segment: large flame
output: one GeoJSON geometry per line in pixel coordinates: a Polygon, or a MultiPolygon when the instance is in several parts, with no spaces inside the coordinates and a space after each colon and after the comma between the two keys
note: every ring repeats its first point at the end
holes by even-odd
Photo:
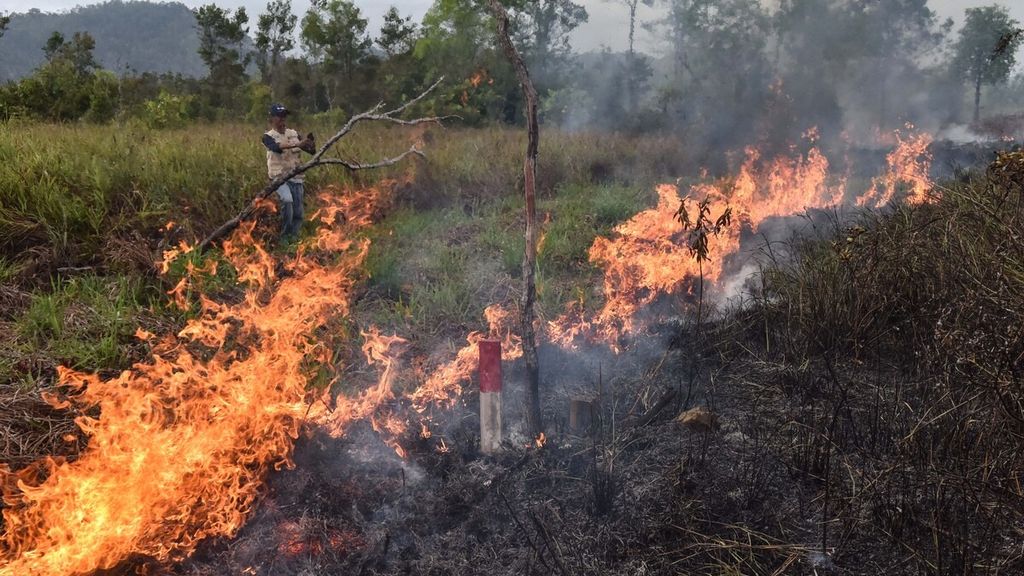
{"type": "Polygon", "coordinates": [[[395,335],[389,336],[382,335],[375,326],[361,333],[364,340],[362,351],[369,365],[379,367],[381,372],[376,386],[366,390],[356,397],[352,398],[341,396],[335,399],[333,410],[325,411],[321,407],[311,416],[333,436],[340,437],[352,423],[360,420],[369,419],[374,430],[380,433],[386,443],[394,449],[399,456],[406,457],[404,450],[398,443],[398,438],[406,429],[406,423],[396,416],[390,406],[395,397],[393,388],[396,371],[396,363],[401,353],[400,348],[408,341],[395,335]]]}
{"type": "Polygon", "coordinates": [[[909,134],[905,136],[898,130],[892,133],[897,145],[887,156],[887,170],[885,174],[875,178],[869,191],[857,199],[857,206],[881,207],[887,205],[893,200],[901,186],[907,186],[907,203],[920,204],[930,201],[929,194],[934,187],[929,175],[931,164],[931,155],[928,148],[934,139],[929,133],[913,133],[913,125],[908,124],[906,128],[909,134]]]}
{"type": "Polygon", "coordinates": [[[14,576],[81,574],[115,566],[130,556],[145,556],[161,561],[179,559],[190,553],[202,538],[234,535],[251,511],[266,471],[290,465],[291,449],[307,411],[307,377],[324,352],[311,336],[327,319],[348,314],[355,273],[367,252],[368,242],[351,240],[354,231],[368,222],[380,193],[373,189],[342,195],[340,190],[329,190],[320,198],[328,207],[320,212],[321,228],[313,248],[301,250],[289,267],[287,278],[276,278],[274,259],[251,238],[253,224],[244,224],[225,246],[225,253],[248,288],[240,302],[228,305],[201,298],[202,312],[173,339],[155,347],[153,358],[110,380],[61,368],[60,383],[71,391],[61,405],[79,410],[78,425],[89,438],[87,447],[73,463],[50,458],[16,473],[0,468],[5,504],[0,574],[14,576]]]}
{"type": "MultiPolygon", "coordinates": [[[[617,350],[622,337],[641,328],[644,319],[640,313],[662,296],[692,290],[694,280],[701,279],[710,286],[722,284],[725,267],[740,249],[741,230],[757,233],[767,219],[802,214],[805,210],[840,205],[846,192],[846,175],[831,175],[827,158],[815,144],[817,132],[811,129],[805,135],[811,145],[806,153],[795,151],[765,161],[755,148],[747,148],[745,161],[735,178],[725,182],[695,184],[686,196],[681,196],[676,186],[664,184],[657,187],[658,202],[655,207],[641,212],[617,227],[610,238],[597,237],[589,250],[589,259],[603,269],[604,307],[590,318],[580,302],[569,303],[565,313],[546,325],[548,340],[562,347],[573,347],[579,339],[599,340],[617,350]],[[682,222],[696,223],[701,200],[708,199],[709,219],[713,223],[728,209],[732,209],[733,225],[707,235],[707,260],[698,260],[691,251],[696,233],[682,222]],[[680,210],[686,211],[686,219],[680,219],[680,210]]],[[[907,202],[924,202],[932,186],[930,179],[929,134],[893,134],[898,146],[887,156],[888,169],[856,203],[862,206],[882,207],[896,198],[898,186],[908,184],[907,202]]]]}

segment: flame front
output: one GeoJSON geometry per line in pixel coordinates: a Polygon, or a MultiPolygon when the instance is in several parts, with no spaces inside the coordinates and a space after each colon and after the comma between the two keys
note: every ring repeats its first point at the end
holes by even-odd
{"type": "Polygon", "coordinates": [[[376,386],[365,391],[356,398],[340,397],[335,400],[336,406],[333,411],[315,410],[311,417],[334,437],[341,437],[352,423],[360,420],[369,419],[374,430],[382,435],[383,440],[403,459],[406,455],[404,450],[398,443],[398,438],[406,429],[406,423],[396,416],[393,411],[387,408],[395,398],[393,387],[397,360],[401,353],[397,349],[406,343],[406,339],[393,335],[384,337],[376,327],[372,327],[367,331],[362,332],[364,343],[361,349],[368,364],[380,368],[381,372],[376,386]]]}
{"type": "MultiPolygon", "coordinates": [[[[603,268],[604,306],[589,319],[579,302],[570,303],[565,313],[547,324],[548,340],[562,347],[573,347],[580,338],[601,341],[618,351],[620,338],[641,328],[643,319],[639,313],[663,296],[691,290],[694,280],[701,278],[712,287],[721,283],[726,264],[739,252],[742,230],[756,233],[767,219],[799,214],[809,209],[822,208],[843,204],[848,178],[831,174],[827,158],[815,144],[817,130],[810,130],[805,135],[812,145],[805,154],[795,151],[765,161],[754,147],[746,149],[746,158],[736,177],[727,182],[694,185],[684,199],[674,185],[664,184],[657,187],[658,203],[654,208],[641,212],[617,227],[610,238],[597,237],[589,250],[589,260],[603,268]],[[691,250],[692,236],[679,218],[680,207],[687,212],[687,221],[695,222],[699,202],[709,198],[710,220],[714,221],[731,207],[734,223],[723,230],[707,236],[708,260],[696,260],[691,250]]],[[[898,146],[887,155],[888,171],[874,180],[871,188],[855,202],[862,206],[881,207],[893,201],[900,185],[909,184],[907,201],[914,204],[925,201],[932,186],[929,176],[930,160],[927,149],[932,139],[928,134],[911,134],[905,137],[897,131],[894,136],[898,146]]]]}
{"type": "Polygon", "coordinates": [[[928,149],[933,139],[931,135],[926,133],[913,133],[913,125],[907,124],[906,129],[910,134],[904,137],[900,130],[893,133],[897,145],[887,156],[887,173],[874,179],[870,191],[857,199],[858,206],[883,207],[892,201],[901,185],[908,186],[907,201],[912,204],[919,204],[929,201],[928,193],[932,190],[932,183],[929,176],[931,165],[931,156],[928,149]]]}
{"type": "Polygon", "coordinates": [[[5,505],[0,575],[22,576],[80,574],[113,567],[134,554],[163,561],[183,558],[205,537],[234,535],[249,514],[267,470],[289,466],[292,447],[306,412],[306,378],[323,352],[310,336],[330,318],[348,314],[350,294],[369,243],[350,240],[353,231],[367,224],[381,193],[372,189],[343,195],[340,190],[329,190],[320,198],[328,207],[320,212],[321,228],[313,249],[300,250],[284,279],[275,278],[275,260],[251,239],[253,224],[243,225],[225,246],[225,252],[248,287],[241,303],[224,305],[201,297],[202,312],[173,339],[155,346],[153,358],[110,380],[61,368],[60,383],[73,391],[65,401],[52,403],[76,408],[80,415],[76,421],[90,442],[75,462],[47,459],[18,472],[0,469],[5,505]],[[343,221],[335,217],[342,211],[349,217],[343,221]]]}
{"type": "MultiPolygon", "coordinates": [[[[735,177],[726,181],[693,185],[685,198],[674,185],[664,184],[657,186],[658,203],[616,227],[611,237],[596,237],[588,252],[590,261],[603,269],[603,304],[600,310],[589,314],[582,300],[567,303],[564,313],[544,325],[546,340],[562,348],[575,348],[580,340],[602,343],[619,352],[621,338],[642,328],[645,320],[642,312],[663,296],[692,291],[696,279],[702,278],[711,287],[722,285],[727,264],[740,250],[743,231],[756,234],[767,219],[796,215],[812,209],[841,205],[847,192],[847,176],[831,174],[829,161],[817,145],[818,131],[811,129],[804,135],[811,146],[802,154],[794,148],[788,153],[765,160],[755,148],[748,148],[742,166],[735,177]],[[734,223],[707,237],[707,260],[698,261],[691,250],[692,233],[679,218],[681,209],[686,211],[689,223],[696,220],[699,202],[708,198],[709,220],[714,221],[731,208],[734,223]]],[[[928,134],[915,134],[905,137],[898,133],[892,135],[897,147],[887,155],[887,172],[874,180],[872,188],[855,200],[858,205],[883,206],[895,198],[898,186],[908,182],[912,185],[906,199],[915,204],[926,198],[932,184],[928,176],[931,161],[926,149],[932,140],[928,134]]],[[[422,412],[430,405],[452,406],[478,362],[477,342],[485,336],[474,331],[453,359],[434,370],[411,396],[415,408],[422,412]]],[[[491,306],[486,313],[492,337],[502,338],[502,358],[509,361],[522,355],[520,342],[512,336],[509,314],[503,307],[491,306]]]]}

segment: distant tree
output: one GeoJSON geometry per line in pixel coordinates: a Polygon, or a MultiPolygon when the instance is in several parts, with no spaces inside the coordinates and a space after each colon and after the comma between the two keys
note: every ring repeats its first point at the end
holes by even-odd
{"type": "MultiPolygon", "coordinates": [[[[443,76],[455,80],[445,92],[439,93],[435,101],[449,100],[443,105],[448,112],[456,113],[470,122],[488,117],[516,123],[522,119],[522,95],[512,69],[503,55],[496,50],[494,34],[495,23],[484,0],[436,0],[424,17],[414,53],[427,77],[443,76]]],[[[569,39],[570,33],[589,18],[586,9],[574,0],[503,0],[503,4],[509,13],[511,38],[526,63],[538,92],[549,94],[567,86],[574,72],[569,65],[572,61],[569,39]]]]}
{"type": "Polygon", "coordinates": [[[23,79],[10,91],[5,94],[3,108],[20,110],[32,117],[56,120],[76,120],[88,114],[91,121],[106,121],[112,117],[116,106],[116,77],[108,72],[100,70],[93,56],[95,41],[88,33],[76,32],[68,43],[61,34],[54,32],[43,47],[48,60],[30,76],[23,79]]]}
{"type": "Polygon", "coordinates": [[[339,96],[340,81],[345,79],[346,87],[351,88],[358,66],[368,54],[372,41],[366,33],[368,21],[354,3],[347,0],[314,0],[313,4],[302,20],[301,39],[302,43],[313,58],[320,62],[322,71],[326,77],[326,98],[330,107],[334,106],[339,96]]]}
{"type": "Polygon", "coordinates": [[[379,36],[376,41],[389,57],[410,52],[415,45],[417,26],[410,17],[402,17],[395,6],[391,6],[385,15],[379,36]]]}
{"type": "Polygon", "coordinates": [[[475,122],[487,117],[515,118],[518,89],[511,69],[502,55],[496,51],[493,21],[483,3],[476,0],[436,0],[423,17],[421,32],[414,50],[418,65],[427,78],[443,76],[451,80],[431,101],[436,110],[461,115],[466,122],[475,122]]]}
{"type": "MultiPolygon", "coordinates": [[[[773,103],[766,121],[773,125],[767,130],[783,141],[797,141],[803,131],[812,126],[817,126],[825,136],[838,134],[842,129],[842,109],[839,103],[841,88],[851,75],[851,63],[862,48],[861,31],[850,21],[849,1],[823,0],[780,0],[778,8],[770,18],[771,29],[774,33],[772,56],[775,75],[781,82],[770,95],[773,103]]],[[[849,90],[849,95],[857,95],[858,90],[849,90]]]]}
{"type": "Polygon", "coordinates": [[[605,0],[605,1],[619,4],[627,8],[629,15],[628,40],[628,54],[632,57],[635,53],[635,32],[637,20],[637,13],[638,7],[641,3],[647,6],[653,6],[655,0],[605,0]]]}
{"type": "Polygon", "coordinates": [[[232,17],[231,12],[212,4],[199,7],[193,11],[196,19],[196,25],[200,40],[198,52],[200,56],[212,72],[222,62],[241,63],[244,59],[242,52],[242,43],[248,31],[248,17],[244,8],[238,8],[232,17]]]}
{"type": "Polygon", "coordinates": [[[8,26],[10,22],[10,16],[4,15],[0,15],[0,37],[2,37],[8,26]]]}
{"type": "Polygon", "coordinates": [[[211,90],[210,95],[211,99],[210,104],[216,107],[222,106],[231,100],[231,94],[245,82],[245,69],[250,60],[249,55],[243,53],[243,42],[248,32],[248,17],[244,8],[238,8],[233,15],[229,11],[212,4],[199,7],[193,11],[200,42],[198,52],[208,69],[208,80],[211,90]]]}
{"type": "Polygon", "coordinates": [[[368,20],[362,16],[361,10],[352,2],[345,0],[315,0],[302,21],[301,39],[304,45],[313,56],[321,60],[327,65],[340,71],[347,78],[351,78],[359,61],[366,56],[372,43],[366,32],[368,20]]]}
{"type": "Polygon", "coordinates": [[[613,0],[625,6],[629,12],[628,47],[626,91],[627,95],[627,106],[632,111],[636,109],[638,87],[636,83],[640,78],[639,70],[634,45],[637,14],[637,8],[641,1],[644,5],[653,6],[653,0],[613,0]]]}
{"type": "Polygon", "coordinates": [[[966,18],[954,48],[954,57],[952,63],[952,71],[962,79],[974,85],[974,122],[978,122],[980,118],[981,89],[984,84],[994,85],[1006,82],[1016,62],[1015,54],[1021,43],[1021,37],[1015,33],[1018,24],[1004,7],[995,5],[987,7],[970,8],[965,11],[966,18]]]}
{"type": "Polygon", "coordinates": [[[917,68],[917,63],[925,54],[938,48],[942,40],[952,26],[952,19],[940,26],[934,11],[930,9],[926,0],[889,0],[885,2],[853,3],[845,7],[850,29],[857,31],[860,41],[848,42],[845,46],[851,59],[863,59],[861,68],[864,81],[878,87],[871,92],[877,95],[878,125],[881,130],[889,129],[889,82],[892,77],[907,78],[907,72],[917,68]]]}
{"type": "Polygon", "coordinates": [[[719,140],[733,138],[742,134],[754,124],[755,116],[761,109],[771,76],[766,54],[770,19],[758,0],[692,0],[684,5],[677,6],[671,17],[680,20],[675,25],[686,31],[681,48],[686,55],[683,65],[685,69],[689,94],[686,115],[700,122],[711,142],[725,144],[733,143],[719,140]]]}
{"type": "Polygon", "coordinates": [[[54,31],[44,45],[43,50],[47,60],[52,61],[57,55],[59,51],[63,46],[65,42],[65,38],[60,32],[54,31]]]}
{"type": "Polygon", "coordinates": [[[566,64],[571,61],[572,50],[569,41],[571,32],[589,19],[589,14],[583,6],[571,0],[537,0],[523,3],[517,11],[513,3],[509,3],[517,27],[513,40],[519,44],[524,59],[539,92],[545,92],[564,87],[567,83],[566,64]]]}
{"type": "Polygon", "coordinates": [[[425,80],[425,75],[413,52],[420,35],[419,27],[413,22],[411,17],[402,17],[396,8],[392,6],[385,15],[383,24],[375,43],[386,53],[386,58],[381,62],[375,78],[375,85],[380,94],[385,94],[389,99],[406,97],[418,91],[425,80]]]}
{"type": "MultiPolygon", "coordinates": [[[[85,75],[100,67],[94,56],[96,43],[93,37],[87,32],[76,32],[70,42],[64,42],[62,36],[59,43],[50,59],[61,59],[67,61],[78,74],[85,75]]],[[[50,47],[49,41],[46,48],[50,47]]],[[[55,36],[60,36],[55,32],[55,36]]]]}
{"type": "Polygon", "coordinates": [[[83,118],[92,122],[101,123],[108,122],[114,118],[118,105],[118,94],[119,80],[115,74],[107,70],[99,70],[93,75],[89,92],[89,106],[83,118]]]}
{"type": "Polygon", "coordinates": [[[293,35],[297,22],[297,16],[293,14],[290,0],[273,0],[267,4],[266,12],[260,15],[258,19],[255,43],[260,55],[260,67],[266,79],[272,80],[278,67],[281,55],[292,49],[295,44],[293,35]]]}

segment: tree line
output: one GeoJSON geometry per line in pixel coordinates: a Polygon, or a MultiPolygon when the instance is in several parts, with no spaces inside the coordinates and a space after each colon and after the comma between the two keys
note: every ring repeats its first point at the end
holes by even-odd
{"type": "MultiPolygon", "coordinates": [[[[855,0],[782,0],[770,9],[758,0],[607,0],[609,10],[621,10],[629,49],[581,54],[572,51],[570,34],[590,17],[584,7],[571,0],[508,0],[511,29],[540,93],[542,121],[567,127],[607,130],[683,130],[713,144],[730,144],[762,133],[791,138],[812,125],[827,134],[884,129],[926,119],[942,124],[980,120],[989,92],[1011,104],[1024,102],[1024,79],[1013,73],[1022,38],[1019,25],[1001,5],[967,9],[962,25],[955,31],[952,21],[941,22],[925,0],[897,0],[868,3],[855,0]],[[635,49],[638,28],[659,40],[649,55],[635,49]]],[[[468,123],[522,121],[522,105],[513,74],[494,42],[494,23],[482,0],[437,0],[419,22],[390,7],[378,32],[371,32],[360,8],[350,0],[316,0],[305,14],[296,14],[290,0],[273,0],[252,20],[243,7],[233,11],[210,3],[192,10],[206,75],[200,79],[170,74],[111,74],[91,57],[97,41],[85,30],[66,37],[56,31],[41,48],[47,60],[30,75],[0,87],[0,118],[22,117],[103,122],[134,115],[156,126],[178,126],[194,119],[234,119],[263,117],[269,101],[282,101],[302,113],[347,116],[382,99],[397,101],[414,95],[442,75],[448,82],[423,105],[425,114],[458,114],[468,123]]],[[[0,16],[0,36],[10,21],[0,16]]]]}

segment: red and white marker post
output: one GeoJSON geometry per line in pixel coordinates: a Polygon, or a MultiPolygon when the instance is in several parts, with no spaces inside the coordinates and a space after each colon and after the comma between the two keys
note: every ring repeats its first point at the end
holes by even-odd
{"type": "Polygon", "coordinates": [[[502,439],[501,408],[502,381],[501,358],[501,341],[484,339],[478,342],[479,359],[480,421],[481,451],[486,454],[493,454],[499,450],[502,439]]]}

